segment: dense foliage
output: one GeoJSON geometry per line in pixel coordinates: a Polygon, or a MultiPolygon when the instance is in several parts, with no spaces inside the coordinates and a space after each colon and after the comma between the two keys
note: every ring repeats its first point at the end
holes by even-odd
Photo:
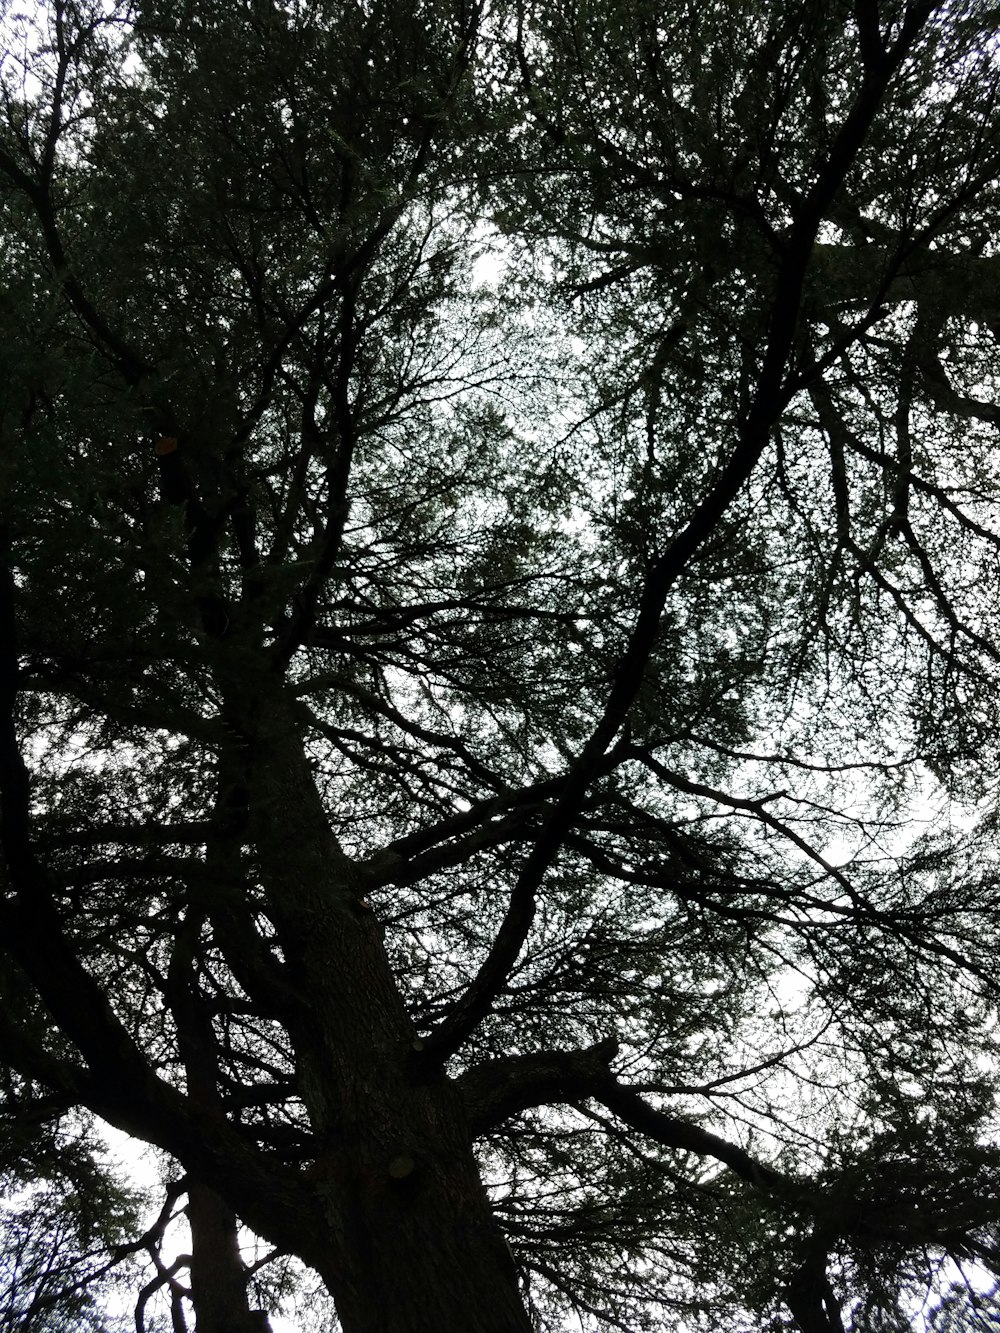
{"type": "Polygon", "coordinates": [[[715,2],[392,0],[56,0],[25,16],[4,4],[0,134],[0,607],[1,1171],[37,1209],[8,1215],[0,1272],[28,1257],[42,1277],[2,1314],[4,1329],[110,1327],[121,1304],[99,1285],[139,1260],[137,1327],[197,1317],[199,1333],[251,1333],[294,1303],[329,1327],[320,1280],[346,1330],[904,1330],[948,1295],[960,1268],[1000,1271],[996,1019],[1000,956],[996,800],[1000,570],[998,443],[1000,76],[995,9],[977,0],[715,2]],[[92,1116],[157,1149],[166,1191],[145,1222],[94,1146],[92,1116]]]}

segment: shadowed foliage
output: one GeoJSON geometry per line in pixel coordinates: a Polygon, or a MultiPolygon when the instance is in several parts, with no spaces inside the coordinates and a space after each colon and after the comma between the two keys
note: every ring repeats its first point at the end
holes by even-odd
{"type": "Polygon", "coordinates": [[[995,11],[977,0],[739,3],[242,0],[58,0],[26,15],[0,5],[0,557],[0,1170],[31,1208],[3,1212],[0,1271],[19,1275],[5,1328],[136,1328],[261,1333],[278,1314],[351,1333],[498,1333],[563,1328],[891,1333],[956,1305],[958,1269],[997,1270],[1000,1201],[995,1034],[1000,931],[996,841],[1000,263],[995,237],[1000,153],[995,11]],[[100,1120],[157,1151],[163,1185],[140,1205],[95,1147],[100,1120]]]}

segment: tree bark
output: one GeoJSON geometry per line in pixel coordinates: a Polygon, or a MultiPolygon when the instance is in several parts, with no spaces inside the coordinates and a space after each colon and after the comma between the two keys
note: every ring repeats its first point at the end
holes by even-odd
{"type": "Polygon", "coordinates": [[[398,991],[376,917],[364,900],[364,877],[334,839],[285,695],[280,687],[259,695],[239,725],[245,742],[249,828],[272,921],[290,981],[309,1003],[294,1010],[286,1023],[295,1053],[299,1089],[321,1151],[308,1170],[328,1229],[329,1262],[319,1265],[346,1333],[529,1333],[531,1326],[519,1293],[516,1270],[507,1243],[493,1217],[473,1150],[473,1135],[459,1088],[439,1069],[427,1071],[414,1058],[417,1035],[398,991]]]}
{"type": "Polygon", "coordinates": [[[845,1333],[840,1306],[826,1272],[826,1251],[818,1250],[806,1259],[792,1276],[784,1292],[786,1304],[801,1333],[845,1333]]]}
{"type": "MultiPolygon", "coordinates": [[[[266,1333],[269,1327],[265,1312],[251,1311],[246,1286],[246,1273],[238,1243],[239,1220],[227,1200],[189,1171],[187,1214],[191,1235],[190,1286],[198,1333],[266,1333]]],[[[178,929],[168,975],[168,991],[186,1078],[188,1097],[220,1117],[224,1114],[218,1087],[218,1069],[211,1022],[200,1003],[195,960],[203,921],[200,913],[188,914],[178,929]]]]}
{"type": "Polygon", "coordinates": [[[265,1312],[250,1309],[246,1284],[246,1272],[238,1247],[238,1220],[234,1211],[214,1190],[196,1181],[190,1181],[188,1189],[187,1215],[191,1233],[190,1286],[198,1333],[268,1333],[270,1326],[265,1312]]]}

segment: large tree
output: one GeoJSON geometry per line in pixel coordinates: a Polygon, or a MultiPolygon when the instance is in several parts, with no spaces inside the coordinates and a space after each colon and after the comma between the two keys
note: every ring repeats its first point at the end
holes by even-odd
{"type": "MultiPolygon", "coordinates": [[[[0,717],[2,1170],[54,1198],[64,1156],[101,1175],[86,1138],[90,1115],[161,1151],[171,1179],[160,1219],[132,1243],[111,1183],[91,1229],[120,1258],[146,1246],[156,1266],[137,1308],[162,1284],[178,1329],[194,1308],[199,1333],[258,1331],[280,1286],[240,1253],[249,1232],[319,1276],[347,1333],[514,1333],[575,1318],[586,1328],[903,1329],[948,1260],[1000,1268],[995,1033],[1000,951],[995,835],[1000,590],[996,382],[1000,325],[998,57],[992,7],[972,0],[544,1],[486,6],[463,0],[56,0],[26,17],[5,7],[0,162],[0,717]],[[184,1259],[168,1265],[157,1247],[181,1202],[191,1236],[184,1259]],[[934,816],[961,801],[961,828],[934,816]]],[[[49,1305],[62,1319],[87,1313],[70,1263],[49,1305]]]]}

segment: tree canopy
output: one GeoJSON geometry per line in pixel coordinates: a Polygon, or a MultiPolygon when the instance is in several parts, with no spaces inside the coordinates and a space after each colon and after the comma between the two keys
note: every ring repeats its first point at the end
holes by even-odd
{"type": "Polygon", "coordinates": [[[16,1201],[0,1218],[0,1268],[17,1294],[0,1311],[5,1330],[117,1328],[111,1281],[132,1282],[137,1332],[259,1333],[281,1312],[354,1333],[525,1333],[530,1330],[885,1332],[979,1318],[962,1275],[1000,1272],[998,761],[1000,757],[1000,404],[1000,69],[996,8],[980,0],[496,0],[53,0],[26,14],[3,3],[0,83],[0,1170],[16,1201]],[[158,1151],[164,1185],[148,1218],[100,1153],[101,1122],[158,1151]]]}

